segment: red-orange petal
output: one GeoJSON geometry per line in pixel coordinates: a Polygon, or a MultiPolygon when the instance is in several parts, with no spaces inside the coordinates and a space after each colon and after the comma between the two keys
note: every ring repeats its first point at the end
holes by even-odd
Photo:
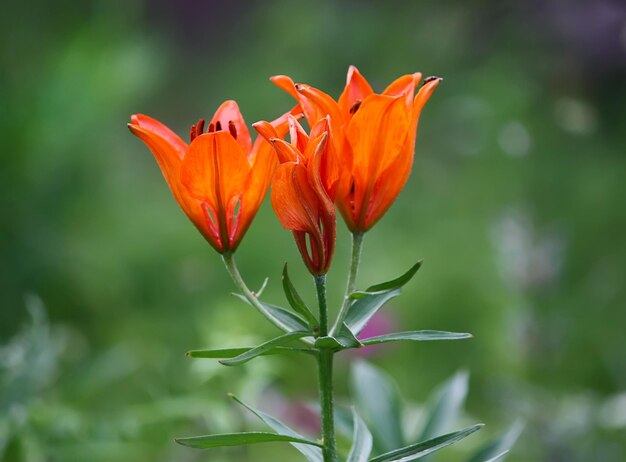
{"type": "Polygon", "coordinates": [[[414,94],[414,90],[421,80],[422,74],[418,72],[413,74],[403,75],[395,80],[387,87],[383,93],[384,95],[395,96],[405,95],[407,104],[410,105],[412,102],[414,94]]]}
{"type": "Polygon", "coordinates": [[[314,211],[318,209],[319,205],[317,196],[309,184],[306,168],[300,164],[289,162],[278,165],[272,181],[271,200],[273,208],[282,226],[290,231],[302,231],[313,234],[319,234],[319,229],[315,222],[316,218],[314,211]]]}
{"type": "Polygon", "coordinates": [[[274,137],[283,138],[289,130],[289,118],[293,117],[297,120],[301,119],[303,115],[301,106],[298,104],[287,113],[284,114],[271,122],[262,121],[256,122],[253,126],[259,135],[256,139],[253,146],[251,155],[249,157],[249,162],[254,163],[259,150],[269,148],[270,152],[272,150],[268,140],[274,137]]]}
{"type": "Polygon", "coordinates": [[[181,156],[180,151],[181,147],[171,143],[168,139],[164,138],[159,132],[152,131],[146,127],[134,124],[128,124],[130,131],[144,142],[151,151],[159,166],[164,178],[169,186],[177,201],[179,201],[179,182],[178,178],[181,165],[181,158],[185,155],[184,150],[181,156]]]}
{"type": "Polygon", "coordinates": [[[348,71],[346,85],[338,101],[338,104],[345,119],[348,120],[352,116],[351,111],[358,103],[363,101],[366,97],[373,93],[371,86],[355,66],[351,65],[348,71]]]}
{"type": "Polygon", "coordinates": [[[178,135],[162,123],[155,119],[143,114],[135,114],[131,116],[131,124],[142,128],[143,130],[151,132],[158,135],[169,143],[174,149],[178,157],[182,159],[186,153],[187,145],[178,135]]]}
{"type": "Polygon", "coordinates": [[[269,143],[264,142],[262,147],[258,151],[253,165],[246,179],[239,210],[238,221],[235,227],[233,241],[231,244],[233,250],[237,247],[243,236],[249,227],[264,199],[274,173],[277,163],[276,157],[269,143]]]}
{"type": "Polygon", "coordinates": [[[224,250],[231,248],[233,237],[233,221],[234,209],[244,190],[246,180],[251,168],[246,156],[240,146],[228,132],[220,131],[199,136],[191,144],[182,165],[181,172],[181,184],[188,194],[202,204],[208,206],[219,229],[220,241],[224,250]]]}
{"type": "Polygon", "coordinates": [[[241,147],[246,156],[250,155],[252,147],[251,137],[247,126],[236,102],[232,100],[229,100],[222,103],[215,113],[209,125],[217,126],[219,120],[222,130],[231,133],[241,147]],[[234,130],[229,128],[232,124],[234,130]]]}
{"type": "Polygon", "coordinates": [[[288,119],[289,125],[290,143],[295,147],[301,152],[304,153],[309,141],[309,135],[305,131],[298,121],[291,115],[288,119]]]}
{"type": "Polygon", "coordinates": [[[307,97],[299,93],[296,89],[296,84],[290,77],[283,75],[276,75],[269,78],[272,82],[295,98],[299,103],[307,120],[313,123],[311,121],[315,116],[316,111],[314,105],[309,101],[307,97]]]}
{"type": "Polygon", "coordinates": [[[273,146],[278,157],[280,163],[295,162],[306,162],[306,158],[302,154],[296,147],[291,144],[280,138],[273,138],[269,140],[273,146]]]}
{"type": "Polygon", "coordinates": [[[310,103],[313,109],[313,113],[308,113],[305,109],[305,115],[310,126],[312,126],[319,120],[329,115],[332,121],[338,123],[342,123],[343,117],[336,101],[327,94],[316,88],[305,84],[296,84],[296,91],[310,103]]]}
{"type": "Polygon", "coordinates": [[[380,95],[371,95],[364,102],[347,127],[346,134],[353,151],[353,173],[357,179],[363,182],[371,181],[373,176],[387,168],[399,155],[407,135],[410,122],[408,110],[401,97],[392,97],[380,95]]]}

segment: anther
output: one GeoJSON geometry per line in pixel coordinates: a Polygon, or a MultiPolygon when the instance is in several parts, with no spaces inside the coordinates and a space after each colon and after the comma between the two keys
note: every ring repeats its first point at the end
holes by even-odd
{"type": "Polygon", "coordinates": [[[221,122],[218,120],[216,123],[215,127],[215,131],[221,131],[222,129],[221,122]]]}
{"type": "Polygon", "coordinates": [[[204,119],[199,119],[197,123],[197,124],[191,126],[190,131],[190,142],[191,142],[197,137],[203,134],[204,127],[205,123],[204,119]]]}
{"type": "Polygon", "coordinates": [[[205,121],[202,117],[201,119],[199,119],[196,125],[196,136],[202,135],[204,131],[205,121]]]}
{"type": "Polygon", "coordinates": [[[212,123],[210,123],[207,131],[208,133],[212,133],[215,132],[215,125],[212,123]]]}
{"type": "Polygon", "coordinates": [[[425,78],[423,82],[423,86],[424,85],[432,81],[437,80],[441,80],[443,79],[437,76],[428,76],[430,77],[425,78]]]}
{"type": "Polygon", "coordinates": [[[350,107],[349,112],[351,114],[355,114],[358,110],[363,101],[359,100],[358,100],[350,107]]]}
{"type": "Polygon", "coordinates": [[[233,138],[237,139],[237,130],[235,125],[233,121],[232,120],[228,122],[228,128],[230,133],[233,137],[233,138]]]}

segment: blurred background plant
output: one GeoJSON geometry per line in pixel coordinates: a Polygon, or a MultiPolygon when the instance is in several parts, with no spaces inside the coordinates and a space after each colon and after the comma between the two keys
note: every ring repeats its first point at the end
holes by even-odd
{"type": "MultiPolygon", "coordinates": [[[[291,99],[266,80],[281,72],[339,95],[348,65],[355,64],[380,90],[396,75],[417,70],[446,78],[422,117],[414,172],[400,199],[367,238],[359,286],[394,276],[423,256],[426,265],[381,319],[380,330],[392,325],[472,332],[476,338],[466,343],[407,344],[370,351],[367,357],[391,375],[418,421],[431,390],[461,367],[471,371],[465,414],[488,425],[474,437],[441,453],[435,460],[464,460],[482,444],[523,419],[527,426],[506,461],[621,461],[626,459],[626,364],[624,360],[626,303],[626,182],[626,7],[619,1],[488,2],[258,1],[244,3],[191,0],[52,2],[36,1],[4,4],[0,22],[0,134],[3,143],[0,182],[0,461],[269,461],[297,456],[291,447],[273,443],[256,450],[236,449],[199,452],[174,445],[173,436],[245,429],[254,425],[225,398],[229,390],[311,433],[318,423],[308,404],[315,396],[315,376],[298,367],[298,358],[265,358],[233,370],[207,360],[184,360],[185,350],[225,343],[254,344],[271,336],[273,327],[228,293],[231,284],[217,257],[177,209],[149,153],[125,129],[130,113],[147,112],[185,134],[193,120],[210,115],[223,99],[237,98],[248,123],[278,115],[291,107],[291,99]]],[[[270,277],[267,299],[281,303],[280,273],[284,259],[291,262],[292,278],[301,288],[310,282],[289,237],[265,204],[238,252],[242,270],[251,282],[270,277]]],[[[346,233],[341,233],[329,293],[337,304],[349,251],[346,233]]],[[[347,363],[338,360],[339,393],[350,397],[347,363]]]]}

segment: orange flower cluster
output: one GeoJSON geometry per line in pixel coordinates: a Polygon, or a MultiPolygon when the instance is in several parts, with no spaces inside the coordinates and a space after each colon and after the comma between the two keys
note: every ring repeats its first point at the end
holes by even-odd
{"type": "Polygon", "coordinates": [[[272,182],[272,205],[282,225],[293,232],[297,246],[309,271],[316,276],[328,272],[333,255],[336,232],[335,204],[352,232],[366,232],[387,212],[407,180],[412,166],[417,128],[421,111],[439,83],[441,78],[427,78],[416,93],[421,77],[420,72],[397,78],[382,94],[376,94],[355,67],[350,66],[346,87],[337,101],[322,91],[307,85],[294,83],[288,76],[275,76],[270,79],[299,102],[293,110],[271,123],[259,122],[253,125],[260,135],[254,143],[236,103],[230,100],[221,105],[204,131],[204,119],[192,126],[189,145],[164,125],[146,115],[133,115],[128,128],[150,148],[177,202],[209,243],[221,254],[235,251],[260,206],[268,188],[272,182]],[[302,114],[312,129],[309,136],[296,119],[302,114]],[[282,139],[290,132],[290,143],[282,139]]]}

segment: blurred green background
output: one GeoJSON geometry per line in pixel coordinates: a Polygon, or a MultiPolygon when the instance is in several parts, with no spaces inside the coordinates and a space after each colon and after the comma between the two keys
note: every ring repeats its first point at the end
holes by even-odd
{"type": "MultiPolygon", "coordinates": [[[[131,113],[152,114],[184,136],[195,119],[210,116],[222,100],[237,99],[248,123],[273,118],[292,107],[292,100],[268,81],[270,75],[283,73],[339,96],[348,66],[355,63],[379,91],[398,75],[419,70],[445,79],[423,112],[413,173],[398,202],[367,236],[359,287],[394,277],[423,257],[426,265],[377,321],[377,328],[468,330],[476,337],[468,342],[405,344],[369,352],[369,359],[394,376],[418,424],[420,406],[436,386],[462,368],[470,372],[470,389],[463,422],[485,422],[486,428],[457,447],[444,450],[437,461],[456,460],[521,418],[527,426],[507,461],[624,461],[626,450],[626,6],[617,0],[529,2],[269,1],[42,1],[4,3],[0,17],[0,134],[2,141],[0,188],[0,461],[254,461],[299,460],[293,448],[280,444],[205,452],[176,446],[173,437],[258,427],[225,397],[230,390],[309,433],[316,425],[307,404],[316,398],[314,367],[297,357],[260,359],[239,368],[221,368],[212,360],[186,360],[184,351],[200,347],[255,344],[276,334],[272,326],[228,293],[233,289],[219,259],[176,206],[149,151],[125,127],[131,113]]],[[[288,232],[281,229],[267,200],[237,254],[242,272],[254,288],[268,275],[267,300],[284,305],[279,281],[282,262],[289,261],[296,285],[313,301],[313,291],[288,232]]],[[[339,303],[349,251],[348,235],[342,223],[330,283],[331,302],[339,303]]],[[[347,356],[337,362],[338,401],[349,403],[347,356]]]]}

